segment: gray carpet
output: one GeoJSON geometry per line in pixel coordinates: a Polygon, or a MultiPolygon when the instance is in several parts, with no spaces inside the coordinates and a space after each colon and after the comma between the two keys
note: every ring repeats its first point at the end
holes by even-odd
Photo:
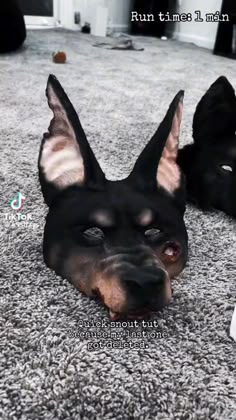
{"type": "Polygon", "coordinates": [[[221,213],[207,214],[190,207],[187,212],[186,219],[190,241],[189,263],[184,272],[173,283],[174,293],[171,305],[152,319],[153,326],[112,329],[105,310],[96,302],[84,297],[69,284],[44,266],[41,249],[44,219],[47,210],[43,202],[37,178],[37,159],[42,132],[46,131],[51,117],[44,94],[48,73],[56,74],[71,98],[80,115],[85,130],[102,167],[112,180],[127,175],[140,151],[152,135],[176,92],[183,88],[186,92],[181,145],[191,141],[191,120],[195,106],[206,89],[220,74],[225,74],[236,88],[235,61],[213,56],[209,51],[171,41],[137,38],[137,46],[146,48],[143,52],[113,51],[94,48],[92,44],[97,40],[89,36],[65,31],[30,31],[23,52],[0,57],[0,140],[1,230],[0,235],[1,253],[0,274],[1,278],[0,347],[0,419],[50,420],[93,419],[126,420],[130,419],[151,420],[193,419],[236,420],[236,343],[229,338],[229,327],[236,295],[235,260],[236,251],[235,222],[221,213]],[[30,217],[28,223],[7,221],[7,215],[15,214],[8,204],[19,190],[27,197],[21,213],[30,217]],[[116,339],[80,338],[81,332],[94,333],[120,334],[122,344],[130,339],[138,348],[110,349],[116,339]],[[69,62],[65,65],[52,64],[51,53],[59,49],[66,50],[69,62]],[[146,338],[131,338],[131,334],[146,331],[146,338]],[[91,325],[91,321],[103,321],[105,325],[97,329],[91,325]],[[103,349],[97,348],[100,342],[108,346],[103,349]]]}

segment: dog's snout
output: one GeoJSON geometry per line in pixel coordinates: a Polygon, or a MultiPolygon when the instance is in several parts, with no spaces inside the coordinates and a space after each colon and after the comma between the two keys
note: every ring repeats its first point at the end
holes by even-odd
{"type": "Polygon", "coordinates": [[[133,270],[133,272],[125,273],[124,274],[122,279],[128,291],[134,296],[142,298],[154,296],[164,288],[165,284],[165,274],[162,269],[154,268],[153,269],[133,270]]]}
{"type": "MultiPolygon", "coordinates": [[[[100,261],[99,270],[101,273],[101,277],[106,279],[106,288],[104,285],[102,293],[104,303],[111,309],[114,314],[126,313],[128,315],[133,315],[149,313],[160,309],[168,303],[171,297],[170,279],[161,262],[151,248],[143,246],[129,249],[121,247],[108,254],[107,257],[100,261]],[[123,298],[118,300],[118,295],[123,298]]],[[[98,288],[101,287],[101,283],[98,288]]]]}
{"type": "Polygon", "coordinates": [[[159,310],[167,304],[169,303],[171,296],[171,290],[169,278],[166,273],[162,268],[154,267],[147,267],[141,268],[140,268],[125,272],[122,278],[122,282],[127,292],[127,296],[128,312],[131,313],[139,311],[143,308],[147,310],[159,310]]]}
{"type": "Polygon", "coordinates": [[[135,266],[152,265],[156,263],[156,258],[154,252],[148,247],[142,245],[135,247],[131,248],[121,247],[116,247],[109,250],[107,254],[107,258],[100,263],[102,264],[109,265],[115,263],[115,264],[120,263],[127,263],[131,264],[135,266]]]}

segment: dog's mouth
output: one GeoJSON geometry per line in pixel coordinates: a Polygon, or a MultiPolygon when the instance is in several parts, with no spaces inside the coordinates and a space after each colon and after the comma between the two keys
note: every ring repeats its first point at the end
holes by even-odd
{"type": "Polygon", "coordinates": [[[122,319],[136,319],[140,320],[145,319],[149,317],[152,311],[151,310],[146,308],[142,308],[138,310],[127,312],[120,312],[116,311],[107,305],[106,305],[104,301],[104,297],[99,290],[100,289],[95,289],[94,291],[93,289],[94,296],[96,296],[101,301],[104,306],[108,311],[109,315],[111,321],[116,321],[122,319]]]}
{"type": "Polygon", "coordinates": [[[127,313],[115,312],[113,310],[109,309],[109,316],[111,320],[112,321],[116,321],[124,318],[132,320],[141,320],[149,318],[151,314],[151,311],[147,309],[144,309],[137,311],[127,313]]]}
{"type": "Polygon", "coordinates": [[[154,303],[152,295],[149,300],[145,298],[145,303],[141,304],[141,305],[132,298],[133,302],[132,304],[129,303],[129,299],[131,296],[127,294],[126,290],[121,287],[119,282],[109,281],[105,284],[101,277],[99,287],[95,287],[92,291],[94,297],[98,299],[108,311],[109,316],[111,321],[116,321],[122,319],[141,320],[149,318],[152,314],[163,309],[171,300],[172,292],[170,281],[166,276],[165,286],[159,295],[155,296],[155,301],[154,303]]]}

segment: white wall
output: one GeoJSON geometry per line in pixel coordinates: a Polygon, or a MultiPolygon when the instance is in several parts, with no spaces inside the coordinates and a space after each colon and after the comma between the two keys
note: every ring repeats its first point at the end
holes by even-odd
{"type": "Polygon", "coordinates": [[[102,6],[108,7],[108,25],[111,29],[123,32],[125,32],[128,30],[130,19],[130,13],[131,7],[133,0],[74,0],[74,10],[81,12],[81,19],[83,24],[86,21],[92,23],[95,13],[96,7],[101,5],[102,6]]]}
{"type": "Polygon", "coordinates": [[[75,25],[74,22],[74,11],[75,13],[74,6],[74,0],[59,0],[58,3],[58,8],[59,12],[60,22],[63,27],[69,29],[76,30],[78,29],[78,25],[75,25]]]}
{"type": "MultiPolygon", "coordinates": [[[[218,24],[215,22],[193,22],[182,22],[176,23],[170,31],[175,38],[181,41],[189,42],[193,42],[197,45],[211,49],[214,47],[215,40],[218,24]]],[[[194,11],[199,10],[201,11],[204,19],[206,13],[214,13],[217,11],[221,11],[222,0],[178,0],[179,5],[178,12],[181,13],[192,13],[193,16],[195,16],[194,11]]]]}
{"type": "Polygon", "coordinates": [[[50,25],[54,27],[59,19],[61,25],[67,29],[78,30],[78,25],[74,23],[74,12],[81,12],[81,23],[88,22],[92,24],[96,14],[96,8],[99,6],[103,6],[108,8],[108,27],[114,31],[127,32],[129,28],[131,7],[132,7],[133,0],[53,0],[54,4],[54,18],[48,18],[35,16],[27,17],[26,21],[27,27],[44,27],[50,25]]]}
{"type": "Polygon", "coordinates": [[[115,30],[119,30],[124,32],[129,30],[128,29],[130,24],[130,12],[132,7],[133,1],[134,0],[110,0],[109,12],[110,20],[110,27],[115,30]]]}

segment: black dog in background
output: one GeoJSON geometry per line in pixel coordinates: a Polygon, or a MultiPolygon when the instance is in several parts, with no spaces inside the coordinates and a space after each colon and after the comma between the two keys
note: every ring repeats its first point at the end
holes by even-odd
{"type": "Polygon", "coordinates": [[[188,200],[203,209],[209,210],[214,208],[222,211],[236,218],[236,107],[236,102],[235,91],[225,76],[220,76],[210,87],[202,98],[197,106],[193,120],[193,135],[194,143],[186,146],[179,151],[178,162],[186,176],[186,180],[188,200]]]}
{"type": "Polygon", "coordinates": [[[5,53],[14,51],[18,49],[22,45],[25,40],[26,36],[26,29],[23,15],[16,1],[14,0],[1,0],[0,3],[0,53],[5,53]]]}

